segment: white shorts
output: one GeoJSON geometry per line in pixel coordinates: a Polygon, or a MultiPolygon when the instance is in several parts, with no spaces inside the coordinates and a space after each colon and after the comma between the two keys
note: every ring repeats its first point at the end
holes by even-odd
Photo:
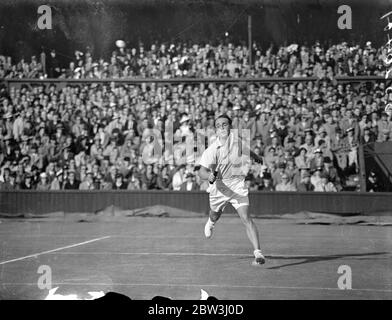
{"type": "Polygon", "coordinates": [[[237,209],[242,206],[249,205],[248,193],[248,189],[245,185],[244,179],[228,179],[226,180],[218,180],[208,188],[210,205],[211,210],[215,212],[222,212],[228,203],[231,203],[234,208],[237,209]]]}

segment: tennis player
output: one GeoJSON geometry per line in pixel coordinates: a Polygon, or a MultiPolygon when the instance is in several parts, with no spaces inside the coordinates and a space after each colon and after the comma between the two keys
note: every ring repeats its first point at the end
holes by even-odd
{"type": "Polygon", "coordinates": [[[227,204],[230,203],[236,210],[246,228],[247,235],[254,248],[254,254],[255,258],[253,264],[259,265],[264,263],[265,259],[260,248],[258,232],[256,226],[250,216],[248,210],[249,206],[248,191],[244,181],[245,177],[243,170],[244,164],[250,159],[239,152],[243,150],[241,142],[233,133],[231,126],[232,122],[229,116],[224,114],[219,116],[215,120],[215,126],[217,138],[203,153],[199,163],[200,167],[199,174],[201,178],[209,181],[210,185],[207,191],[209,194],[210,210],[209,217],[204,230],[206,238],[211,238],[215,224],[218,220],[227,204]]]}

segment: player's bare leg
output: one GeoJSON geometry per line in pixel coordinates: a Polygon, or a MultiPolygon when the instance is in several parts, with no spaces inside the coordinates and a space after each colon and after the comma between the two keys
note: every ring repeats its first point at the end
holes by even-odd
{"type": "Polygon", "coordinates": [[[249,213],[249,205],[245,205],[238,208],[237,207],[237,211],[240,217],[246,228],[247,235],[254,248],[255,264],[262,264],[266,261],[260,249],[259,237],[257,228],[249,213]]]}
{"type": "Polygon", "coordinates": [[[223,212],[215,212],[211,210],[210,209],[209,218],[205,226],[204,232],[207,239],[212,237],[212,233],[216,222],[220,217],[222,213],[223,212]]]}

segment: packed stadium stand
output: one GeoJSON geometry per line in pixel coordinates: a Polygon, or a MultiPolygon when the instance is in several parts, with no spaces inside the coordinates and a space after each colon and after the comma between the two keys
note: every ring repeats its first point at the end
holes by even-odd
{"type": "MultiPolygon", "coordinates": [[[[337,192],[347,190],[359,190],[359,146],[369,143],[389,141],[392,137],[391,110],[386,109],[388,95],[383,81],[353,83],[337,81],[338,77],[385,76],[383,64],[386,48],[375,48],[369,40],[362,46],[344,42],[333,45],[323,45],[317,42],[312,45],[271,46],[263,50],[255,43],[252,49],[253,65],[248,67],[249,52],[248,47],[222,41],[217,44],[156,43],[146,48],[143,44],[128,48],[121,43],[107,59],[94,57],[90,51],[76,51],[72,60],[66,66],[60,63],[55,49],[43,54],[15,61],[9,56],[0,56],[0,78],[4,80],[0,95],[0,166],[0,190],[32,189],[43,190],[77,189],[94,190],[205,190],[209,184],[199,180],[197,162],[200,152],[196,147],[191,158],[184,157],[189,136],[196,140],[201,131],[204,141],[214,141],[214,117],[224,112],[233,119],[233,127],[240,132],[244,129],[249,130],[252,150],[263,162],[253,160],[246,170],[246,181],[250,190],[279,191],[318,191],[337,192]],[[166,137],[170,130],[173,134],[174,144],[172,154],[157,155],[156,148],[167,150],[166,137]],[[44,80],[48,78],[65,80],[61,87],[57,83],[23,82],[23,79],[44,80]],[[271,78],[270,82],[240,81],[240,79],[271,78]],[[148,79],[148,82],[122,83],[122,79],[148,79]],[[8,85],[7,80],[21,80],[20,86],[8,85]],[[66,82],[79,79],[80,83],[66,82]]],[[[370,172],[366,191],[384,191],[374,172],[370,172]]]]}

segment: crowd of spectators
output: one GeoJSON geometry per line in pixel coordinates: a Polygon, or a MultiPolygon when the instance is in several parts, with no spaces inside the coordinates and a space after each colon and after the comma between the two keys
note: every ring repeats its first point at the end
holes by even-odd
{"type": "Polygon", "coordinates": [[[346,42],[334,45],[323,45],[317,42],[310,46],[294,44],[288,46],[272,47],[263,49],[255,43],[252,49],[252,58],[253,64],[249,68],[249,48],[245,45],[236,45],[232,43],[208,44],[197,44],[189,45],[185,43],[167,44],[152,44],[149,48],[140,43],[138,47],[128,48],[122,46],[113,52],[109,59],[93,57],[91,50],[87,48],[85,52],[75,51],[74,57],[69,57],[53,50],[49,53],[31,57],[30,61],[25,58],[16,63],[12,61],[11,57],[0,56],[0,78],[58,78],[85,79],[128,78],[135,77],[165,79],[184,77],[190,78],[255,77],[314,77],[331,79],[336,76],[378,75],[382,76],[386,73],[383,61],[387,56],[386,48],[374,48],[369,40],[364,46],[356,45],[351,46],[346,42]],[[68,61],[69,65],[60,65],[59,54],[68,61]]]}
{"type": "MultiPolygon", "coordinates": [[[[139,85],[108,83],[58,86],[30,85],[3,87],[0,93],[0,190],[29,189],[48,190],[71,189],[119,189],[206,190],[209,184],[198,177],[196,164],[202,150],[196,147],[194,155],[189,156],[189,141],[205,141],[207,146],[214,138],[214,117],[224,112],[233,119],[233,128],[249,130],[252,150],[263,163],[253,161],[245,168],[246,182],[250,190],[281,191],[339,191],[358,188],[358,145],[363,143],[392,140],[391,110],[385,110],[386,101],[385,86],[382,82],[363,85],[338,84],[333,80],[335,76],[384,75],[385,48],[375,49],[369,41],[365,46],[350,46],[346,43],[323,47],[319,42],[309,47],[294,44],[287,47],[269,48],[264,51],[254,45],[252,55],[254,63],[249,67],[249,52],[247,46],[236,46],[230,43],[217,45],[153,44],[149,50],[142,45],[128,49],[122,46],[114,51],[108,62],[103,59],[95,61],[90,50],[75,52],[75,58],[66,66],[61,66],[55,51],[13,64],[11,57],[0,56],[0,78],[55,78],[88,79],[129,78],[133,77],[167,79],[179,77],[196,78],[235,77],[318,77],[318,81],[242,85],[209,83],[191,84],[173,84],[143,83],[139,85]],[[169,130],[174,134],[173,149],[165,140],[169,130]],[[152,132],[159,132],[160,137],[152,138],[152,132]],[[164,151],[161,156],[156,153],[157,147],[164,151]],[[205,130],[201,137],[195,133],[205,130]]],[[[375,191],[382,191],[382,186],[375,184],[375,191]]]]}
{"type": "Polygon", "coordinates": [[[252,151],[262,160],[262,165],[254,160],[246,167],[246,182],[251,190],[304,191],[346,191],[358,173],[358,147],[360,143],[391,140],[392,136],[391,111],[385,112],[385,86],[383,82],[361,85],[341,84],[325,79],[319,81],[260,84],[219,84],[215,83],[181,84],[146,83],[136,84],[96,83],[58,87],[54,84],[2,88],[0,92],[0,190],[31,189],[44,190],[77,189],[86,190],[99,189],[104,190],[119,189],[206,190],[209,183],[200,180],[197,173],[200,150],[190,157],[184,156],[189,145],[188,138],[203,130],[202,140],[211,142],[214,138],[214,118],[223,112],[233,118],[233,127],[240,130],[247,129],[250,133],[252,151]],[[172,125],[174,137],[173,153],[164,138],[172,125]],[[164,150],[162,156],[154,151],[158,145],[164,150]],[[151,136],[153,129],[161,134],[161,138],[151,136]]]}

